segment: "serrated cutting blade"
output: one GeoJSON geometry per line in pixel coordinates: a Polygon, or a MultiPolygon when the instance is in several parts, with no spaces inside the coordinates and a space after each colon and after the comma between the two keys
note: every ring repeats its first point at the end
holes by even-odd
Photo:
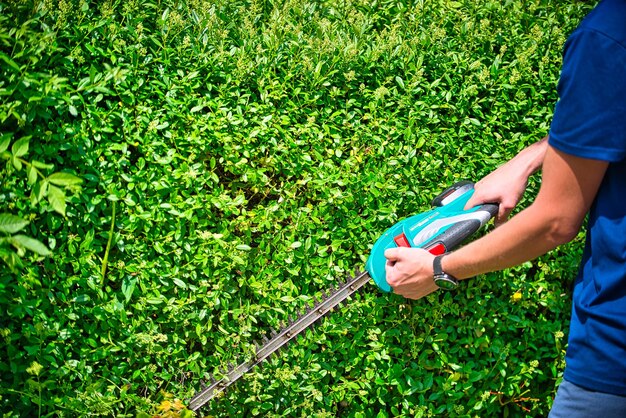
{"type": "Polygon", "coordinates": [[[251,369],[262,362],[313,324],[319,319],[354,293],[370,280],[369,274],[365,271],[356,274],[353,278],[349,279],[337,289],[325,297],[312,308],[296,319],[280,331],[271,339],[258,347],[253,358],[227,371],[222,379],[212,381],[210,385],[200,390],[189,402],[189,409],[196,411],[217,395],[225,390],[251,369]]]}

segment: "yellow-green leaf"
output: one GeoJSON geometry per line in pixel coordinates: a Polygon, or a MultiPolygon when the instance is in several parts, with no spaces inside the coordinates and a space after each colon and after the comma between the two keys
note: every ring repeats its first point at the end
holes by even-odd
{"type": "Polygon", "coordinates": [[[52,254],[50,250],[40,241],[36,239],[20,234],[10,237],[10,241],[14,246],[18,247],[22,247],[42,256],[48,256],[52,254]]]}
{"type": "Polygon", "coordinates": [[[0,213],[0,232],[11,234],[15,233],[21,230],[30,223],[21,217],[6,213],[0,213]]]}
{"type": "Polygon", "coordinates": [[[15,61],[13,61],[10,57],[5,54],[1,52],[0,53],[0,59],[10,66],[13,69],[17,72],[21,71],[20,70],[20,68],[15,61]]]}
{"type": "Polygon", "coordinates": [[[13,151],[11,151],[14,157],[21,157],[27,154],[29,149],[29,144],[30,136],[28,136],[20,139],[14,143],[11,149],[13,151]]]}
{"type": "Polygon", "coordinates": [[[11,135],[5,134],[0,139],[0,153],[1,153],[7,150],[9,146],[11,138],[11,135]]]}
{"type": "Polygon", "coordinates": [[[48,188],[48,194],[47,192],[48,201],[54,210],[65,217],[66,211],[66,205],[65,194],[63,190],[53,185],[49,185],[48,188]]]}
{"type": "Polygon", "coordinates": [[[23,166],[22,163],[17,156],[13,155],[12,159],[12,163],[16,170],[21,170],[23,166]]]}
{"type": "Polygon", "coordinates": [[[36,168],[32,165],[30,165],[28,169],[28,183],[30,186],[34,185],[37,181],[37,172],[36,168]]]}
{"type": "Polygon", "coordinates": [[[66,186],[77,185],[82,183],[82,179],[72,174],[64,172],[58,172],[54,173],[47,177],[47,180],[51,183],[58,186],[66,186]]]}

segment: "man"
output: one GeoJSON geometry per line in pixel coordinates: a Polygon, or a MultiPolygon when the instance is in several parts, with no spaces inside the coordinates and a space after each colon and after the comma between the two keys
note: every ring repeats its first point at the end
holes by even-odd
{"type": "Polygon", "coordinates": [[[387,250],[387,280],[395,292],[408,298],[418,299],[438,289],[432,277],[451,276],[451,282],[514,266],[535,258],[574,238],[589,213],[586,244],[578,275],[574,282],[572,314],[563,383],[557,393],[550,417],[626,417],[626,0],[602,0],[571,35],[564,48],[562,72],[558,87],[559,96],[548,137],[520,152],[517,156],[477,183],[475,193],[467,206],[496,201],[500,206],[496,229],[482,238],[444,256],[436,257],[421,249],[399,248],[387,250]],[[504,222],[524,192],[530,173],[542,168],[542,183],[536,200],[526,209],[504,222]]]}

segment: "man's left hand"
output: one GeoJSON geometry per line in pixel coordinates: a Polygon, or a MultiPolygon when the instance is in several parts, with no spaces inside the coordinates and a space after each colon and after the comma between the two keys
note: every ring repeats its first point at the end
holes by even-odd
{"type": "Polygon", "coordinates": [[[433,276],[433,264],[434,256],[425,250],[418,248],[402,248],[392,248],[385,251],[384,255],[387,259],[386,268],[386,279],[388,284],[393,288],[394,292],[410,299],[419,299],[437,290],[438,286],[434,283],[433,276]]]}

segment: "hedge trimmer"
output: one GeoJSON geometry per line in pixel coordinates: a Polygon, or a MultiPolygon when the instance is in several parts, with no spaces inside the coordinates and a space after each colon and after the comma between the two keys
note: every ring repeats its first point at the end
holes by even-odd
{"type": "Polygon", "coordinates": [[[463,180],[446,189],[432,201],[433,209],[404,219],[387,230],[375,243],[366,264],[366,271],[356,272],[354,276],[340,283],[338,287],[326,294],[318,303],[278,332],[272,333],[271,338],[264,337],[260,344],[255,343],[256,349],[253,358],[236,366],[231,366],[224,372],[224,377],[218,380],[212,378],[210,384],[202,388],[191,400],[189,406],[190,410],[197,410],[211,399],[230,386],[246,373],[292,340],[303,331],[354,293],[372,278],[378,287],[385,292],[393,291],[385,279],[386,260],[384,254],[386,249],[396,247],[413,247],[422,248],[436,255],[443,254],[460,244],[496,215],[498,208],[496,204],[483,204],[464,211],[464,206],[474,192],[473,183],[463,180]]]}

